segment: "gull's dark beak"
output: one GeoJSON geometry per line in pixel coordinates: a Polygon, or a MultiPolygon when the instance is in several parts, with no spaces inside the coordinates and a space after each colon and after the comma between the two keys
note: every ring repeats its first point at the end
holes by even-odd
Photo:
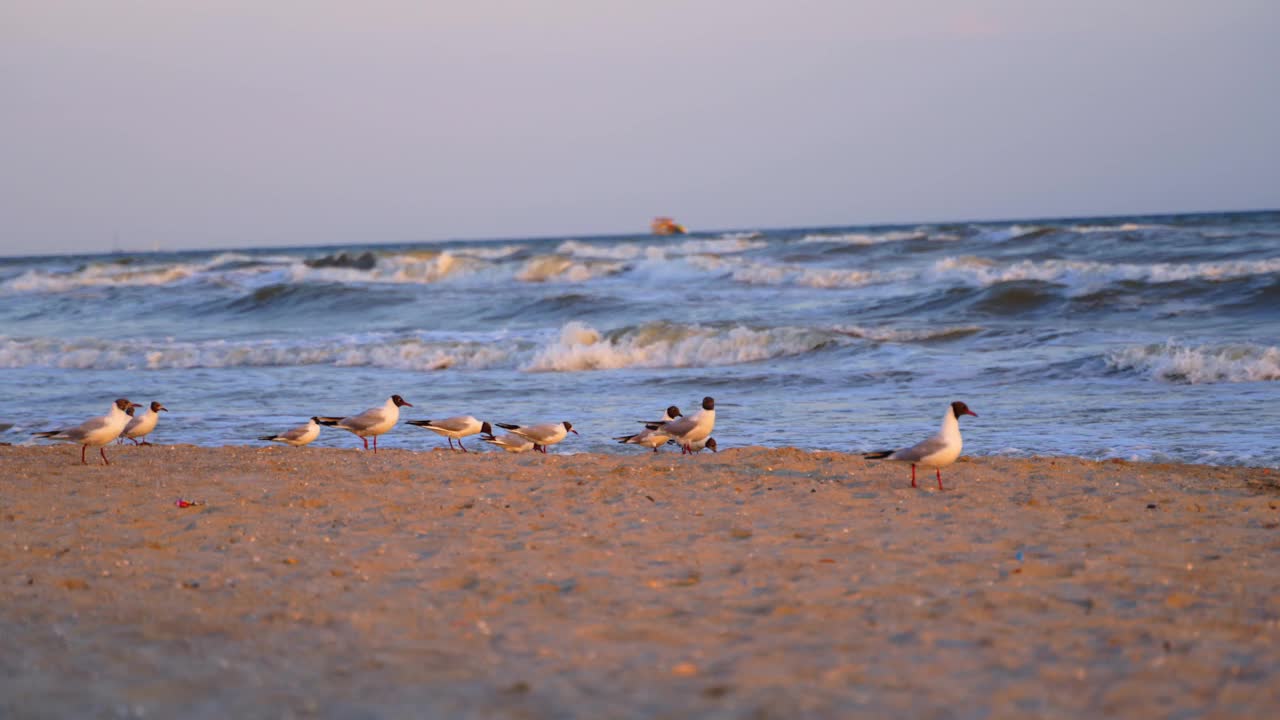
{"type": "Polygon", "coordinates": [[[163,411],[168,411],[166,407],[162,406],[161,405],[158,409],[158,410],[163,411]]]}
{"type": "Polygon", "coordinates": [[[975,417],[979,416],[976,413],[970,410],[966,409],[966,413],[964,414],[970,415],[975,417]]]}
{"type": "Polygon", "coordinates": [[[572,432],[575,434],[579,434],[577,430],[575,429],[570,429],[570,432],[572,432]]]}

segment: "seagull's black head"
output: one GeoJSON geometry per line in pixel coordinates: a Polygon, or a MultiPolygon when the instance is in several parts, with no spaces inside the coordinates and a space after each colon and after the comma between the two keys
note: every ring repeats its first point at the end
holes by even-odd
{"type": "Polygon", "coordinates": [[[124,411],[126,414],[132,417],[135,413],[135,409],[132,407],[127,407],[124,411]]]}
{"type": "Polygon", "coordinates": [[[486,435],[493,435],[493,431],[490,422],[482,422],[482,426],[480,432],[486,435]]]}
{"type": "Polygon", "coordinates": [[[167,409],[162,404],[157,401],[152,401],[150,404],[150,408],[152,412],[167,411],[167,409]]]}
{"type": "Polygon", "coordinates": [[[667,410],[667,416],[670,418],[682,417],[682,414],[677,406],[671,405],[667,410]]]}
{"type": "Polygon", "coordinates": [[[710,449],[714,452],[718,452],[716,439],[712,438],[708,438],[705,446],[710,449]]]}
{"type": "Polygon", "coordinates": [[[963,415],[971,415],[977,417],[977,414],[971,411],[964,402],[956,401],[951,403],[951,409],[957,420],[963,415]]]}
{"type": "Polygon", "coordinates": [[[403,399],[400,395],[396,394],[391,396],[391,399],[397,407],[401,407],[405,406],[412,407],[414,406],[403,399]]]}
{"type": "Polygon", "coordinates": [[[319,416],[313,416],[310,418],[311,422],[318,423],[319,423],[319,416]]]}
{"type": "Polygon", "coordinates": [[[564,421],[562,424],[567,432],[572,432],[575,434],[580,434],[575,430],[573,429],[571,423],[568,421],[564,421]]]}
{"type": "Polygon", "coordinates": [[[707,410],[714,410],[714,399],[708,396],[703,398],[702,405],[702,409],[707,410]]]}
{"type": "Polygon", "coordinates": [[[127,411],[131,408],[142,407],[138,404],[132,402],[126,398],[118,398],[114,404],[123,411],[127,411]]]}

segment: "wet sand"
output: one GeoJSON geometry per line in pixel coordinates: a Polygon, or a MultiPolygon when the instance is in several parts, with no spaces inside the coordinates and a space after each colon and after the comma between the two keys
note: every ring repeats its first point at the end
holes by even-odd
{"type": "Polygon", "coordinates": [[[501,718],[1090,717],[1266,717],[1280,708],[1280,473],[1263,469],[1092,462],[1062,458],[962,460],[943,474],[949,491],[938,493],[931,472],[910,489],[908,467],[833,453],[747,447],[682,459],[677,453],[557,456],[275,448],[126,447],[108,449],[114,465],[78,465],[78,447],[0,447],[0,717],[497,717],[501,718]],[[179,497],[205,504],[176,508],[179,497]]]}

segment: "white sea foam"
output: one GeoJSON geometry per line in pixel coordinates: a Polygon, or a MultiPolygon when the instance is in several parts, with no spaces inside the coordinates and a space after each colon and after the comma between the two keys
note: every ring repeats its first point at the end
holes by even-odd
{"type": "Polygon", "coordinates": [[[1173,342],[1159,344],[1134,346],[1113,351],[1106,356],[1107,365],[1113,370],[1138,372],[1159,381],[1192,384],[1253,382],[1280,380],[1280,347],[1249,344],[1188,346],[1173,342]]]}
{"type": "Polygon", "coordinates": [[[559,281],[579,283],[603,276],[615,274],[624,271],[625,263],[585,260],[580,261],[565,255],[553,254],[536,256],[527,261],[516,274],[517,279],[526,282],[540,282],[559,281]]]}
{"type": "Polygon", "coordinates": [[[691,265],[708,272],[727,272],[730,278],[737,282],[752,285],[797,285],[818,288],[854,288],[901,279],[905,277],[902,273],[885,273],[877,271],[831,268],[808,268],[797,265],[786,265],[709,257],[696,257],[688,259],[691,265]]]}
{"type": "Polygon", "coordinates": [[[630,260],[645,259],[651,261],[691,255],[721,255],[739,253],[766,246],[766,242],[753,235],[745,234],[709,239],[695,239],[657,244],[627,243],[615,244],[597,244],[568,239],[557,247],[556,253],[577,258],[617,260],[630,260]]]}
{"type": "Polygon", "coordinates": [[[1115,264],[1097,262],[1054,259],[1038,261],[1025,260],[1012,263],[1004,263],[986,258],[963,256],[945,258],[934,263],[923,275],[924,280],[959,282],[984,287],[1007,282],[1034,280],[1064,285],[1084,291],[1120,281],[1136,281],[1154,283],[1170,283],[1196,279],[1216,281],[1280,272],[1280,258],[1197,263],[1115,264]]]}
{"type": "Polygon", "coordinates": [[[1083,234],[1107,232],[1132,232],[1149,229],[1155,229],[1161,226],[1153,225],[1138,224],[1129,222],[1112,225],[1074,225],[1067,228],[1070,231],[1083,234]]]}
{"type": "Polygon", "coordinates": [[[809,352],[829,342],[829,336],[802,328],[778,328],[759,330],[740,326],[724,329],[665,323],[653,323],[612,335],[606,335],[583,323],[571,322],[563,326],[559,339],[540,350],[521,368],[528,371],[578,371],[643,367],[652,368],[717,366],[751,362],[809,352]]]}
{"type": "Polygon", "coordinates": [[[49,367],[68,369],[96,369],[139,370],[319,365],[380,367],[410,370],[434,370],[452,367],[483,368],[512,363],[516,355],[526,350],[513,341],[502,343],[428,340],[415,336],[344,336],[304,342],[270,341],[204,341],[200,342],[135,340],[123,341],[92,338],[70,339],[32,339],[0,338],[0,368],[49,367]]]}
{"type": "Polygon", "coordinates": [[[171,285],[219,272],[254,274],[269,271],[270,266],[234,267],[242,263],[259,261],[249,256],[235,253],[222,253],[203,262],[169,263],[95,262],[68,272],[51,272],[35,269],[27,271],[0,284],[4,291],[17,293],[40,292],[66,292],[84,288],[111,286],[160,286],[171,285]]]}
{"type": "Polygon", "coordinates": [[[849,233],[827,234],[822,233],[808,234],[801,238],[800,243],[811,244],[817,243],[859,245],[859,246],[924,239],[929,236],[924,232],[919,230],[899,230],[876,233],[849,233]]]}

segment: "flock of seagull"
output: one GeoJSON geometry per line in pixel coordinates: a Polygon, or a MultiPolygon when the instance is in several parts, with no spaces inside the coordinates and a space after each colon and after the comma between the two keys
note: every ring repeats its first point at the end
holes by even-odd
{"type": "MultiPolygon", "coordinates": [[[[463,438],[480,434],[481,440],[513,454],[533,450],[546,454],[548,446],[560,443],[571,433],[578,434],[569,421],[531,425],[486,422],[469,415],[434,420],[409,420],[408,424],[424,428],[447,438],[451,449],[455,440],[461,451],[468,452],[462,444],[463,438]],[[494,434],[493,425],[508,431],[500,435],[494,434]]],[[[115,401],[106,415],[90,419],[77,427],[36,433],[36,437],[82,445],[81,463],[85,465],[87,448],[98,447],[105,465],[109,464],[104,447],[114,441],[132,440],[136,445],[149,445],[145,438],[158,424],[158,413],[168,409],[154,400],[142,414],[135,414],[138,404],[121,397],[115,401]]],[[[717,452],[716,440],[711,437],[716,418],[714,398],[704,397],[699,410],[686,416],[674,405],[668,407],[662,419],[642,422],[644,429],[638,433],[612,438],[618,442],[652,448],[654,453],[668,442],[680,446],[683,454],[700,452],[705,447],[717,452]]],[[[366,450],[370,449],[369,438],[373,439],[373,452],[377,452],[377,438],[392,429],[400,419],[400,407],[414,407],[399,395],[391,395],[384,404],[350,416],[312,416],[307,423],[280,434],[263,436],[258,439],[300,447],[318,439],[321,425],[347,430],[361,439],[366,450]]],[[[936,469],[939,490],[943,489],[941,469],[950,465],[960,456],[963,446],[958,419],[964,415],[977,416],[963,402],[955,401],[948,406],[938,433],[910,447],[863,454],[865,459],[898,461],[911,464],[911,486],[916,487],[916,465],[936,469]]]]}

